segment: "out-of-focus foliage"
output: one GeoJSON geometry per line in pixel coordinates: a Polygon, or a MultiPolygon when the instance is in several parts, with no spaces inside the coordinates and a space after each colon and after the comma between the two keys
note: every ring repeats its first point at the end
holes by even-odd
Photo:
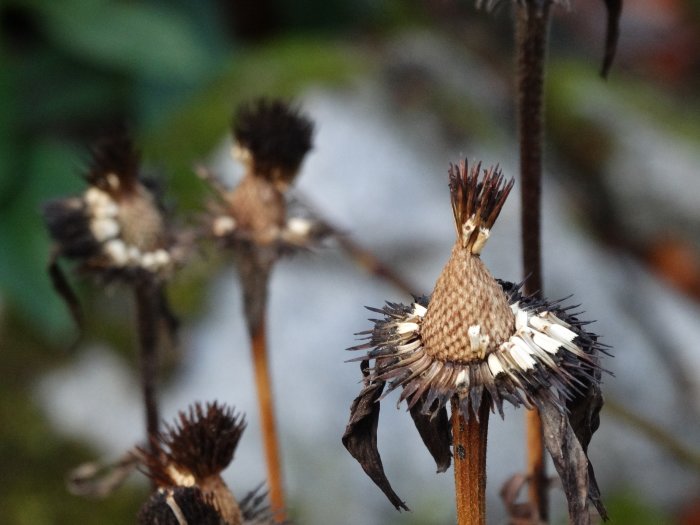
{"type": "MultiPolygon", "coordinates": [[[[247,46],[234,32],[236,9],[214,0],[189,1],[9,0],[0,5],[1,42],[0,53],[0,197],[0,283],[2,366],[0,370],[0,468],[10,485],[0,493],[1,522],[15,525],[132,523],[146,487],[126,488],[104,501],[88,501],[67,494],[63,480],[67,471],[82,461],[95,459],[94,452],[54,434],[32,401],[31,387],[38,376],[71,358],[65,351],[75,334],[64,307],[52,290],[45,270],[50,246],[39,215],[40,204],[48,199],[80,191],[89,143],[119,122],[126,122],[138,138],[147,166],[160,174],[171,201],[192,211],[198,206],[202,186],[191,171],[192,163],[207,154],[227,133],[232,109],[245,98],[262,95],[293,96],[310,82],[333,83],[347,78],[360,67],[356,53],[347,45],[311,35],[381,25],[394,16],[384,2],[347,3],[306,1],[303,11],[294,3],[281,1],[272,6],[277,14],[277,33],[292,33],[298,36],[279,39],[260,48],[247,46]]],[[[87,325],[88,337],[95,333],[127,349],[132,342],[128,329],[129,312],[120,302],[108,312],[99,306],[104,303],[88,284],[77,283],[81,297],[93,314],[87,325]]],[[[187,305],[192,288],[175,290],[176,299],[187,305]]]]}

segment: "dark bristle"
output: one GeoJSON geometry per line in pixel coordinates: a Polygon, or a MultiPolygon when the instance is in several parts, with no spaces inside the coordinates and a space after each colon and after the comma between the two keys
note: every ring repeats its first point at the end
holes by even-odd
{"type": "MultiPolygon", "coordinates": [[[[498,166],[482,170],[480,162],[469,167],[467,159],[456,165],[450,164],[449,171],[449,183],[453,213],[459,236],[464,247],[471,250],[477,242],[481,229],[490,230],[497,219],[514,184],[513,178],[506,182],[498,166]],[[464,226],[471,220],[471,229],[465,233],[464,226]]],[[[477,247],[476,254],[481,249],[477,247]]]]}
{"type": "Polygon", "coordinates": [[[313,125],[311,120],[301,114],[299,110],[282,101],[261,98],[239,107],[233,122],[233,133],[236,141],[243,147],[249,150],[252,155],[256,174],[268,177],[274,169],[280,169],[292,176],[298,169],[304,157],[312,147],[313,125]]]}
{"type": "Polygon", "coordinates": [[[57,245],[60,255],[75,259],[87,259],[100,253],[100,243],[96,241],[90,229],[89,218],[85,209],[80,199],[74,198],[49,200],[42,206],[42,214],[50,235],[57,245]]]}
{"type": "Polygon", "coordinates": [[[106,178],[110,174],[116,175],[121,183],[128,189],[138,178],[140,155],[125,127],[120,128],[101,138],[91,147],[91,158],[86,178],[89,184],[99,187],[107,191],[111,188],[106,178]]]}
{"type": "Polygon", "coordinates": [[[167,432],[160,436],[168,462],[179,468],[191,472],[196,478],[202,478],[219,473],[226,468],[233,458],[234,453],[246,425],[244,417],[240,415],[235,415],[233,411],[216,403],[208,404],[204,407],[198,403],[191,406],[188,413],[180,412],[179,417],[174,426],[166,425],[167,432]]]}

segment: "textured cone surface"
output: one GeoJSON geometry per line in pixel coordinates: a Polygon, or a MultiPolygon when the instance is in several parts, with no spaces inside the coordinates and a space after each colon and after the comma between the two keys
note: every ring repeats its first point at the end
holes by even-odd
{"type": "Polygon", "coordinates": [[[125,243],[138,247],[141,251],[149,251],[161,248],[165,245],[165,226],[161,215],[153,198],[144,187],[138,186],[135,193],[130,193],[120,200],[118,216],[121,227],[121,235],[125,243]]]}
{"type": "Polygon", "coordinates": [[[241,230],[248,233],[256,243],[266,244],[273,242],[285,224],[286,208],[283,195],[268,181],[254,176],[246,176],[228,199],[233,214],[241,230]]]}
{"type": "Polygon", "coordinates": [[[451,257],[437,281],[421,330],[422,339],[427,353],[438,360],[465,363],[479,359],[479,348],[471,348],[468,333],[469,326],[480,325],[480,336],[488,335],[489,341],[486,352],[494,351],[515,332],[515,320],[502,288],[492,276],[479,257],[473,256],[456,244],[452,251],[451,257]]]}

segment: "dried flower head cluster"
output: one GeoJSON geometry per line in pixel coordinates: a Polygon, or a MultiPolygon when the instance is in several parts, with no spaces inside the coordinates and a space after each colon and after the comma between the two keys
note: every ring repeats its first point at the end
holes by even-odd
{"type": "Polygon", "coordinates": [[[217,184],[219,202],[212,207],[210,229],[212,235],[228,244],[252,243],[258,246],[270,246],[285,249],[297,247],[308,247],[325,234],[322,225],[313,220],[301,217],[288,217],[286,191],[296,176],[304,158],[312,146],[313,123],[294,108],[279,100],[260,99],[243,106],[237,111],[233,125],[234,140],[233,155],[245,165],[245,174],[238,186],[230,191],[217,184]]]}
{"type": "MultiPolygon", "coordinates": [[[[567,418],[576,402],[589,395],[590,388],[598,389],[600,374],[599,355],[603,348],[579,320],[559,304],[522,295],[519,285],[495,279],[482,262],[480,253],[513,185],[512,181],[506,183],[497,167],[482,170],[480,163],[469,168],[466,161],[449,169],[451,200],[457,231],[457,239],[449,260],[438,279],[431,297],[418,298],[409,306],[389,302],[384,308],[369,308],[382,315],[364,335],[369,341],[352,349],[369,351],[354,361],[363,361],[364,389],[353,404],[350,421],[343,439],[346,446],[397,508],[406,508],[386,480],[376,447],[376,428],[380,398],[387,382],[387,392],[402,387],[399,402],[406,400],[417,428],[442,471],[449,466],[449,445],[447,425],[446,404],[452,399],[457,399],[460,413],[467,419],[477,413],[482,403],[487,403],[502,415],[504,402],[547,411],[551,409],[567,418]]],[[[598,425],[588,418],[587,425],[598,425]]],[[[589,492],[598,494],[596,486],[589,492]]]]}
{"type": "Polygon", "coordinates": [[[272,523],[272,515],[264,503],[265,495],[260,493],[260,487],[238,502],[221,477],[221,472],[230,464],[246,424],[243,417],[235,414],[231,409],[215,403],[204,405],[196,404],[191,406],[188,412],[180,412],[178,419],[173,425],[166,425],[166,431],[158,437],[158,446],[153,450],[142,450],[147,473],[156,483],[158,490],[141,510],[140,523],[167,523],[247,525],[272,523]],[[183,522],[171,520],[181,515],[187,519],[183,522]]]}
{"type": "Polygon", "coordinates": [[[78,261],[80,269],[109,279],[118,278],[133,280],[146,277],[164,277],[171,271],[177,259],[181,256],[175,247],[174,240],[166,225],[162,207],[152,185],[139,175],[139,156],[130,139],[123,131],[100,141],[94,149],[90,166],[85,178],[89,186],[81,195],[49,201],[44,207],[44,217],[51,236],[55,242],[57,255],[78,261]]]}

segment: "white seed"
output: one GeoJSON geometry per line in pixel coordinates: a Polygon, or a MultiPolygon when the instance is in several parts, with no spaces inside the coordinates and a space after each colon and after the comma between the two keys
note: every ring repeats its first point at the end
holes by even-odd
{"type": "Polygon", "coordinates": [[[554,339],[540,332],[535,331],[533,334],[533,342],[539,347],[545,351],[549,353],[554,355],[558,352],[561,347],[560,343],[554,339]]]}
{"type": "Polygon", "coordinates": [[[140,261],[140,266],[148,270],[153,270],[156,266],[156,260],[154,252],[147,252],[142,254],[140,261]]]}
{"type": "Polygon", "coordinates": [[[563,326],[558,324],[552,324],[549,329],[549,334],[555,338],[560,340],[570,342],[574,340],[577,336],[574,332],[563,326]]]}
{"type": "Polygon", "coordinates": [[[472,350],[478,350],[480,347],[480,340],[479,336],[480,332],[480,325],[473,325],[468,327],[468,335],[470,346],[472,350]]]}
{"type": "Polygon", "coordinates": [[[466,369],[462,369],[458,374],[455,380],[455,386],[458,387],[467,388],[469,383],[469,377],[466,369]]]}
{"type": "Polygon", "coordinates": [[[127,255],[130,263],[138,265],[141,260],[141,251],[137,247],[133,246],[127,246],[127,255]]]}
{"type": "Polygon", "coordinates": [[[155,260],[155,262],[158,267],[162,267],[168,265],[171,260],[170,254],[166,250],[162,249],[158,249],[153,253],[155,260]]]}
{"type": "Polygon", "coordinates": [[[120,267],[126,265],[128,262],[127,248],[123,241],[116,239],[108,241],[104,244],[103,249],[104,253],[112,260],[113,264],[120,267]]]}
{"type": "Polygon", "coordinates": [[[236,227],[236,220],[229,216],[219,216],[213,221],[212,228],[214,235],[219,236],[223,236],[228,234],[232,232],[236,227]]]}
{"type": "Polygon", "coordinates": [[[397,324],[397,328],[396,329],[398,334],[403,334],[416,331],[418,330],[419,326],[417,323],[409,322],[402,322],[397,324]]]}
{"type": "Polygon", "coordinates": [[[287,228],[289,232],[295,235],[302,237],[308,236],[311,231],[313,226],[313,222],[307,219],[302,218],[298,217],[291,217],[287,222],[287,228]]]}
{"type": "Polygon", "coordinates": [[[100,218],[98,219],[93,219],[90,223],[90,230],[97,241],[103,241],[117,236],[121,230],[118,222],[109,218],[100,218]]]}
{"type": "Polygon", "coordinates": [[[531,350],[525,342],[518,337],[513,337],[509,340],[513,343],[513,347],[510,349],[510,353],[520,368],[527,370],[533,368],[536,362],[531,355],[531,350]]]}
{"type": "Polygon", "coordinates": [[[95,187],[91,186],[85,191],[84,195],[84,199],[87,204],[92,208],[101,206],[108,203],[112,201],[111,197],[105,192],[95,187]]]}
{"type": "Polygon", "coordinates": [[[412,313],[421,317],[424,317],[427,312],[427,309],[423,306],[417,303],[413,303],[413,308],[412,313]]]}
{"type": "Polygon", "coordinates": [[[551,324],[538,315],[539,316],[531,316],[528,320],[529,325],[537,331],[546,332],[551,324]]]}
{"type": "Polygon", "coordinates": [[[477,238],[472,246],[471,251],[474,254],[480,254],[488,239],[490,235],[490,230],[481,226],[478,233],[477,238]]]}
{"type": "Polygon", "coordinates": [[[504,372],[503,367],[499,359],[495,353],[491,353],[488,357],[487,363],[492,375],[495,377],[504,372]]]}
{"type": "Polygon", "coordinates": [[[516,316],[515,324],[517,330],[526,329],[528,328],[528,314],[526,310],[519,309],[515,312],[516,316]]]}
{"type": "Polygon", "coordinates": [[[109,201],[102,203],[91,208],[91,213],[93,217],[98,218],[114,218],[118,216],[119,212],[119,207],[114,201],[110,200],[109,201]]]}

